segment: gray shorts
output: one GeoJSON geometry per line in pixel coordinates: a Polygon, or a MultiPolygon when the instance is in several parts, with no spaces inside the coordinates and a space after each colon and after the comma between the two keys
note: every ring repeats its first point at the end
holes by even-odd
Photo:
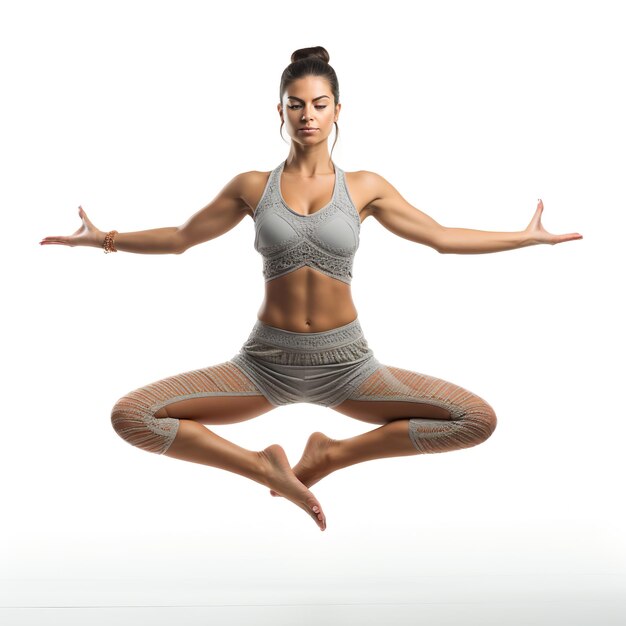
{"type": "Polygon", "coordinates": [[[294,332],[267,325],[257,319],[247,340],[231,361],[250,378],[273,405],[278,406],[301,402],[311,403],[331,407],[338,405],[350,396],[360,383],[382,365],[375,357],[365,338],[357,318],[348,324],[326,331],[307,333],[294,332]]]}

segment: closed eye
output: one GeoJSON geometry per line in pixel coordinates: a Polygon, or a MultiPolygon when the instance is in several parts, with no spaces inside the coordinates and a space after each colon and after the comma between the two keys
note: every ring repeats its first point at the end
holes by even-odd
{"type": "MultiPolygon", "coordinates": [[[[287,104],[288,108],[293,109],[301,108],[302,105],[288,105],[287,104]]],[[[320,108],[323,109],[327,107],[327,105],[316,105],[316,108],[320,108]]]]}

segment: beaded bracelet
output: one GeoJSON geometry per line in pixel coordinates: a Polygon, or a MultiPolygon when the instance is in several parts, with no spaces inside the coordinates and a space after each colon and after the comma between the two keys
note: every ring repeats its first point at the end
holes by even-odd
{"type": "Polygon", "coordinates": [[[103,244],[104,252],[107,253],[113,252],[117,252],[114,246],[114,238],[118,231],[114,230],[108,232],[105,236],[103,244]]]}

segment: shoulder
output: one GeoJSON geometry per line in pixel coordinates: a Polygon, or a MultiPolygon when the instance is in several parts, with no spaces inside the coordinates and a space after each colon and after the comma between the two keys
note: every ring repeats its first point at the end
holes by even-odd
{"type": "Polygon", "coordinates": [[[246,190],[250,187],[253,187],[262,183],[267,183],[267,182],[272,171],[260,171],[252,170],[250,171],[241,172],[235,175],[231,181],[233,185],[237,186],[242,190],[246,190]]]}
{"type": "Polygon", "coordinates": [[[359,170],[357,171],[351,171],[353,172],[344,171],[345,176],[351,180],[358,182],[364,182],[374,178],[378,175],[373,172],[365,170],[359,170]]]}
{"type": "Polygon", "coordinates": [[[272,170],[268,171],[260,171],[252,170],[239,173],[229,183],[232,187],[234,193],[241,199],[243,208],[246,213],[252,217],[255,209],[259,202],[270,177],[272,170]]]}
{"type": "Polygon", "coordinates": [[[350,172],[344,172],[345,176],[346,182],[359,191],[371,197],[370,199],[390,193],[394,188],[385,178],[376,172],[365,170],[350,172]]]}
{"type": "Polygon", "coordinates": [[[360,170],[352,172],[344,172],[346,184],[349,188],[349,192],[357,209],[362,216],[362,221],[368,216],[373,214],[376,201],[392,194],[395,190],[391,184],[382,176],[378,173],[366,170],[360,170]]]}

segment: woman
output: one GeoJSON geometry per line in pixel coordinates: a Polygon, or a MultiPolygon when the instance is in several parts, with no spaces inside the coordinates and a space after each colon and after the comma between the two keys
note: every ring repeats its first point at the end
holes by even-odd
{"type": "Polygon", "coordinates": [[[486,440],[496,428],[496,417],[490,404],[462,387],[426,375],[379,363],[364,336],[351,295],[352,266],[362,221],[371,215],[394,234],[431,247],[442,253],[488,253],[543,243],[552,244],[581,238],[581,234],[551,235],[541,225],[541,200],[528,227],[522,232],[492,232],[444,227],[406,201],[382,176],[366,171],[346,173],[330,159],[327,140],[340,113],[338,81],[326,50],[320,46],[297,50],[281,78],[278,113],[292,140],[287,159],[270,172],[249,171],[235,176],[211,202],[180,226],[125,233],[99,231],[79,206],[82,225],[73,235],[46,237],[40,243],[102,247],[107,252],[121,251],[150,254],[178,253],[223,234],[249,215],[255,222],[255,248],[264,258],[265,297],[249,338],[229,361],[165,378],[128,393],[115,403],[110,418],[117,433],[128,442],[144,450],[232,471],[269,487],[272,494],[286,497],[307,512],[323,531],[326,527],[325,513],[309,487],[337,469],[376,458],[449,451],[474,446],[486,440]],[[282,447],[275,443],[260,451],[249,451],[213,433],[204,425],[237,423],[265,413],[275,407],[298,402],[314,403],[381,427],[345,440],[334,440],[317,431],[310,436],[301,459],[292,469],[282,447]]]}

